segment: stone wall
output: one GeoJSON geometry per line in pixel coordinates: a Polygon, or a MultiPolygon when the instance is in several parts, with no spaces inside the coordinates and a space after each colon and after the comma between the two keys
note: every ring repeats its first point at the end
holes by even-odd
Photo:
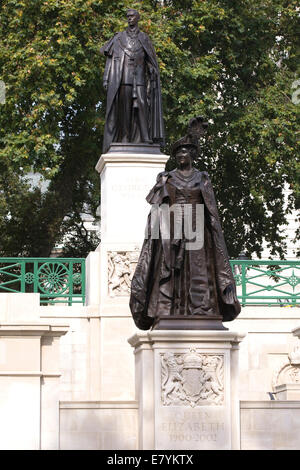
{"type": "Polygon", "coordinates": [[[60,402],[60,449],[65,450],[74,450],[78,449],[87,450],[138,450],[138,403],[133,401],[85,402],[73,402],[60,402]]]}
{"type": "Polygon", "coordinates": [[[230,330],[247,333],[240,347],[239,364],[240,390],[240,400],[247,401],[253,400],[255,401],[260,400],[264,401],[270,399],[269,393],[273,393],[276,385],[276,378],[281,367],[289,362],[289,355],[295,348],[299,347],[299,340],[292,334],[292,330],[300,326],[300,308],[264,307],[244,307],[238,318],[233,322],[226,324],[230,330]]]}
{"type": "Polygon", "coordinates": [[[300,401],[250,401],[252,402],[242,401],[241,404],[241,450],[300,450],[300,401]]]}
{"type": "MultiPolygon", "coordinates": [[[[1,327],[0,340],[1,420],[2,448],[56,448],[137,449],[137,427],[138,405],[135,399],[134,356],[127,339],[137,331],[125,305],[126,297],[113,299],[114,305],[102,312],[96,304],[85,306],[39,306],[36,294],[0,294],[1,327]],[[32,410],[35,393],[42,398],[28,428],[26,411],[32,410]],[[42,361],[34,367],[30,367],[34,343],[37,344],[35,359],[42,357],[42,361]],[[61,338],[50,340],[49,332],[54,326],[61,338]],[[34,386],[34,393],[26,394],[28,379],[34,386]],[[18,433],[8,431],[12,422],[17,424],[18,433]],[[35,324],[39,335],[29,332],[28,327],[35,324]],[[14,362],[7,363],[13,349],[15,355],[14,362]],[[58,411],[60,415],[60,429],[54,429],[58,424],[58,411]],[[18,330],[17,339],[12,334],[13,328],[18,330]],[[21,353],[16,345],[11,349],[12,342],[18,342],[21,353]],[[26,375],[23,365],[28,359],[26,375]],[[17,400],[14,393],[23,398],[17,400]],[[53,357],[57,358],[53,366],[53,357]],[[41,405],[41,414],[37,411],[41,405]]],[[[298,346],[299,340],[291,332],[300,325],[300,308],[260,307],[245,307],[236,321],[226,324],[229,330],[247,334],[240,346],[239,396],[241,401],[241,448],[300,448],[297,438],[300,410],[298,401],[277,401],[276,395],[283,383],[276,382],[283,368],[289,364],[291,355],[298,346]]]]}

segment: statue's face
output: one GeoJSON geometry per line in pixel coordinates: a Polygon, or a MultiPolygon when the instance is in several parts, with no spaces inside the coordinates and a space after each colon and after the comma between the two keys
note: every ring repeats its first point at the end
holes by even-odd
{"type": "Polygon", "coordinates": [[[176,159],[177,165],[186,165],[190,163],[192,163],[192,159],[190,150],[188,147],[182,146],[177,149],[176,155],[176,159]]]}
{"type": "Polygon", "coordinates": [[[129,26],[133,26],[137,25],[139,20],[139,16],[138,12],[137,12],[133,10],[129,10],[127,13],[127,17],[128,23],[129,26]]]}

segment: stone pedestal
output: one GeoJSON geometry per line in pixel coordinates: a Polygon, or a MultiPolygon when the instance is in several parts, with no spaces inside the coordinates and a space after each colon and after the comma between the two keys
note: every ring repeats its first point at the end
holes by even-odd
{"type": "Polygon", "coordinates": [[[160,449],[193,450],[199,449],[216,450],[240,449],[238,378],[238,346],[244,335],[228,331],[213,330],[185,331],[153,330],[145,333],[141,332],[137,333],[128,340],[135,349],[136,373],[136,396],[139,403],[139,449],[160,449]]]}
{"type": "Polygon", "coordinates": [[[281,400],[281,401],[285,400],[294,401],[300,401],[300,383],[285,383],[287,384],[278,385],[274,387],[274,391],[276,398],[276,400],[281,400]]]}
{"type": "Polygon", "coordinates": [[[36,449],[59,449],[59,444],[59,338],[68,331],[68,327],[51,323],[42,323],[38,316],[39,294],[0,294],[0,449],[27,450],[36,449]]]}
{"type": "Polygon", "coordinates": [[[164,171],[166,162],[169,157],[160,152],[159,146],[154,145],[132,144],[124,145],[112,144],[108,153],[102,155],[95,169],[100,173],[101,191],[101,242],[97,250],[99,254],[99,273],[98,282],[100,287],[99,300],[101,359],[101,383],[99,400],[126,400],[134,398],[134,362],[131,348],[128,344],[127,339],[135,330],[129,307],[129,299],[131,278],[134,272],[144,238],[147,216],[150,211],[150,206],[145,199],[150,190],[154,186],[158,173],[164,171]],[[120,368],[120,356],[123,360],[120,368]]]}
{"type": "Polygon", "coordinates": [[[101,182],[101,243],[99,247],[100,255],[100,312],[104,314],[109,313],[113,305],[115,313],[120,310],[124,304],[128,313],[128,297],[130,290],[130,278],[134,271],[144,237],[147,218],[150,208],[145,198],[155,183],[158,173],[164,170],[165,164],[169,157],[161,153],[158,146],[149,146],[141,144],[130,144],[126,145],[112,144],[109,152],[101,156],[95,170],[99,171],[101,182]]]}

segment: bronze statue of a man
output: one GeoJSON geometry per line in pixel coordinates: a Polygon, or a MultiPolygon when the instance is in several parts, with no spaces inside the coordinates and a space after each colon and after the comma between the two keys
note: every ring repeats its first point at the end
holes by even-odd
{"type": "Polygon", "coordinates": [[[240,305],[237,299],[235,283],[229,261],[225,242],[219,218],[213,189],[207,172],[197,170],[193,165],[193,159],[198,155],[198,146],[193,131],[198,128],[203,135],[203,125],[202,118],[194,118],[190,123],[188,135],[177,141],[173,146],[172,152],[177,162],[177,168],[171,171],[160,173],[154,186],[147,197],[147,201],[156,209],[156,220],[153,216],[153,211],[150,212],[147,225],[147,233],[132,281],[131,288],[130,307],[136,326],[144,330],[151,328],[170,329],[224,329],[222,322],[233,320],[240,313],[240,305]],[[165,229],[170,212],[165,210],[165,205],[176,209],[173,219],[179,227],[185,226],[186,218],[185,206],[191,208],[190,221],[194,235],[198,229],[202,230],[202,242],[191,247],[192,238],[184,230],[180,232],[181,236],[176,235],[176,228],[172,223],[167,237],[165,229]],[[203,211],[202,226],[197,227],[197,206],[202,206],[203,211]],[[156,223],[159,230],[152,230],[156,223]]]}
{"type": "Polygon", "coordinates": [[[140,16],[136,10],[130,9],[127,11],[128,27],[125,31],[117,33],[100,50],[107,58],[103,80],[104,87],[107,91],[107,97],[106,120],[104,133],[103,152],[107,151],[111,143],[115,142],[122,143],[162,143],[164,139],[164,133],[161,98],[160,79],[158,64],[154,48],[147,34],[139,30],[138,23],[140,16]]]}

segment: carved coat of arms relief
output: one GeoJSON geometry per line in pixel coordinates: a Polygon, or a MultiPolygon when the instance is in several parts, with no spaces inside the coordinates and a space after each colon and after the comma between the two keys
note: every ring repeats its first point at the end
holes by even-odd
{"type": "Polygon", "coordinates": [[[137,248],[133,251],[112,251],[108,252],[108,289],[110,297],[129,295],[130,292],[131,282],[139,256],[139,249],[137,248]]]}
{"type": "Polygon", "coordinates": [[[161,399],[164,406],[187,406],[222,405],[224,402],[224,355],[199,353],[194,349],[190,349],[189,353],[178,353],[168,352],[161,354],[161,399]]]}

